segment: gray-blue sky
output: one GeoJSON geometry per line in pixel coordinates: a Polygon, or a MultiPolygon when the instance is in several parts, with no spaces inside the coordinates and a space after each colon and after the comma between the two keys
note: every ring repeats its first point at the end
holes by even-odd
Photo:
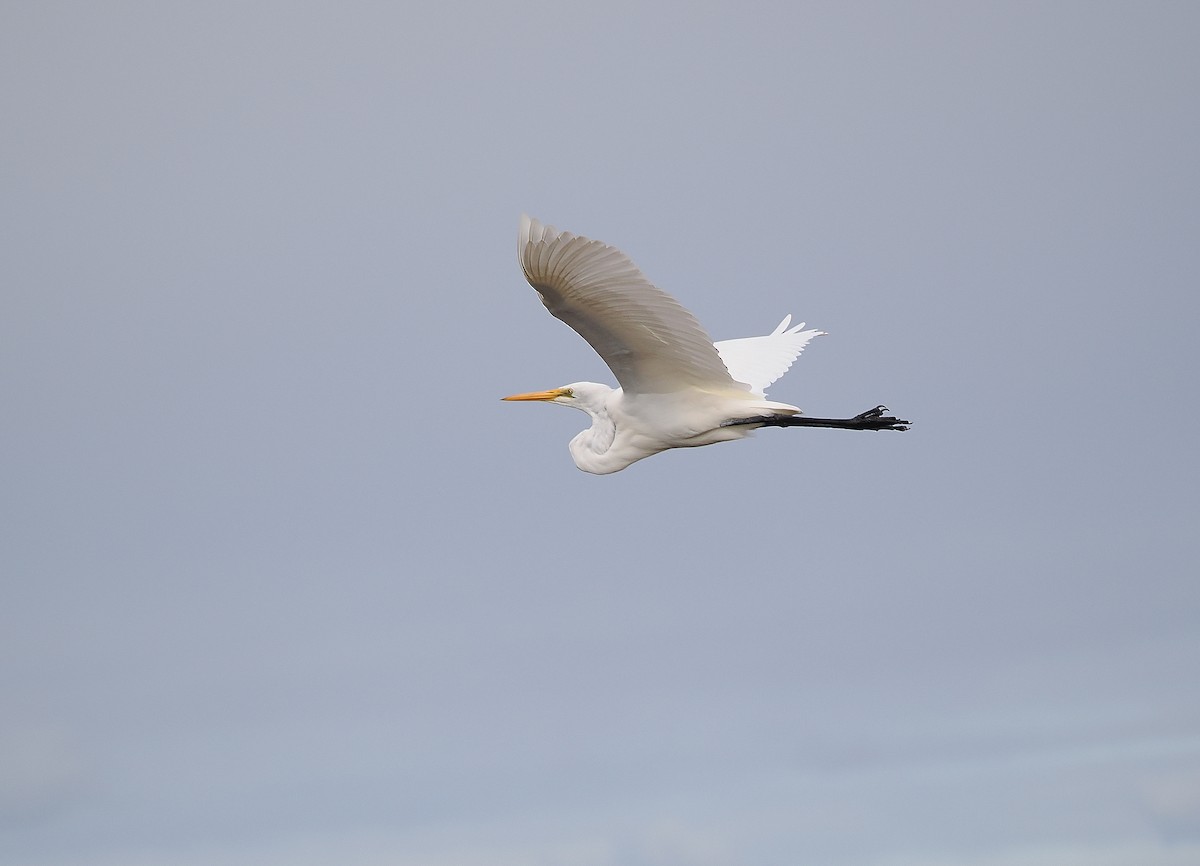
{"type": "Polygon", "coordinates": [[[595,864],[1184,864],[1200,856],[1200,613],[1194,356],[1200,210],[1197,9],[1184,4],[305,4],[115,4],[7,4],[0,13],[0,221],[1,486],[0,861],[28,864],[246,863],[595,864]],[[610,376],[575,334],[545,314],[514,263],[520,211],[620,246],[722,339],[763,332],[789,312],[826,331],[771,393],[819,415],[857,412],[883,400],[918,426],[906,436],[770,430],[747,442],[660,456],[607,479],[578,473],[565,449],[580,416],[497,401],[503,394],[610,376]]]}

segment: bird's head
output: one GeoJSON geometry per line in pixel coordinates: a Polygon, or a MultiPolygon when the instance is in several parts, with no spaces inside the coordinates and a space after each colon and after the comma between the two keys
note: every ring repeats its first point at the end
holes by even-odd
{"type": "Polygon", "coordinates": [[[590,413],[602,409],[607,396],[613,391],[608,386],[589,382],[579,382],[551,390],[517,394],[501,398],[506,401],[536,401],[554,403],[574,408],[590,413]]]}

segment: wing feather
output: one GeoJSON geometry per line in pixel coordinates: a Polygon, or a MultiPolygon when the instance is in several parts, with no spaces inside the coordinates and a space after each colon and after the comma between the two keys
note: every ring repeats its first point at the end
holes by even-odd
{"type": "Polygon", "coordinates": [[[770,335],[717,342],[715,347],[732,377],[738,381],[747,383],[755,393],[765,394],[766,389],[786,372],[812,338],[826,333],[816,329],[803,330],[805,323],[790,327],[791,319],[789,314],[770,335]]]}
{"type": "Polygon", "coordinates": [[[519,260],[525,275],[549,311],[580,334],[605,361],[625,391],[632,393],[670,393],[690,386],[745,391],[748,387],[732,378],[705,329],[677,300],[651,284],[629,258],[612,246],[559,230],[523,215],[519,235],[519,260]]]}

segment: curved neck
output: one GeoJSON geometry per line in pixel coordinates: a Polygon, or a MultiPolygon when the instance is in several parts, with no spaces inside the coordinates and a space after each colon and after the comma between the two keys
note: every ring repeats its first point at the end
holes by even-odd
{"type": "Polygon", "coordinates": [[[580,410],[585,412],[592,418],[592,423],[589,428],[581,432],[571,440],[570,447],[573,455],[582,450],[597,455],[606,453],[612,445],[616,435],[616,426],[605,407],[585,406],[578,406],[580,410]]]}
{"type": "Polygon", "coordinates": [[[576,466],[585,471],[597,474],[604,474],[615,470],[609,466],[610,460],[606,459],[616,439],[617,427],[609,412],[607,404],[607,394],[578,400],[570,406],[588,414],[592,422],[590,427],[577,434],[569,443],[569,449],[576,466]]]}

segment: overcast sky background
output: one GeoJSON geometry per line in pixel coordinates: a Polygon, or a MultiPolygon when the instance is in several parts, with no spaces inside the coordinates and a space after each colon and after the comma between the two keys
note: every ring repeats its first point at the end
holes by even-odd
{"type": "Polygon", "coordinates": [[[1200,525],[1196,316],[1200,315],[1200,6],[1186,3],[5,3],[0,9],[0,701],[0,861],[27,866],[273,866],[342,863],[412,866],[1063,866],[1179,866],[1200,862],[1200,525]],[[500,403],[501,395],[611,376],[584,342],[545,312],[514,261],[520,212],[619,246],[722,339],[767,332],[788,312],[826,331],[770,393],[815,415],[848,415],[882,402],[917,425],[907,435],[773,429],[745,442],[661,455],[603,479],[576,471],[565,446],[586,419],[548,407],[500,403]]]}

